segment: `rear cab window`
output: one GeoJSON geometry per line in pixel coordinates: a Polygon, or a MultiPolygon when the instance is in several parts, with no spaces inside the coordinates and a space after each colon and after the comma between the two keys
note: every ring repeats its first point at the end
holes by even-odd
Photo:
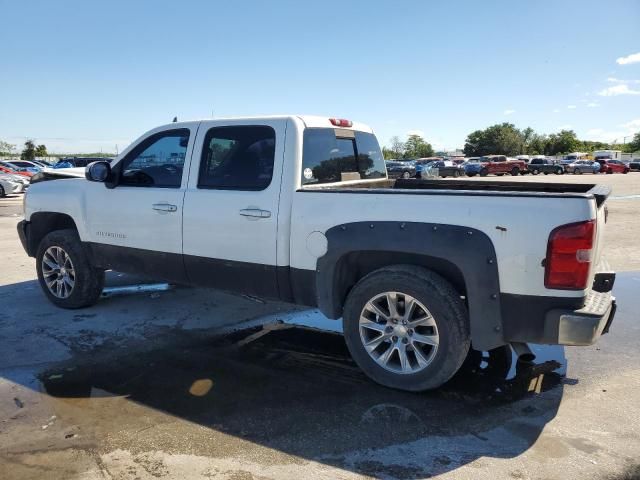
{"type": "Polygon", "coordinates": [[[376,137],[372,133],[336,128],[306,128],[303,135],[303,152],[301,185],[311,185],[340,182],[354,180],[365,180],[386,178],[386,168],[382,153],[376,137]]]}

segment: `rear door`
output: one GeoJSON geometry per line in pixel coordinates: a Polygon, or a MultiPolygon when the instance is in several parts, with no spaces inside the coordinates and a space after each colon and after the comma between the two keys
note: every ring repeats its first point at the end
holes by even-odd
{"type": "Polygon", "coordinates": [[[183,247],[185,266],[189,280],[195,284],[278,299],[276,249],[278,206],[286,129],[286,118],[251,122],[203,122],[199,130],[185,198],[183,225],[183,247]]]}

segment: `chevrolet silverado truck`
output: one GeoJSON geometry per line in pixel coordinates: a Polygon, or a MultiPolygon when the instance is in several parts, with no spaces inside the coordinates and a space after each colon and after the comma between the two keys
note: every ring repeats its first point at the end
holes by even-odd
{"type": "Polygon", "coordinates": [[[494,174],[500,176],[506,174],[514,176],[527,173],[527,163],[521,160],[510,159],[503,155],[488,155],[480,157],[480,161],[481,165],[478,174],[483,177],[490,174],[494,174]]]}
{"type": "Polygon", "coordinates": [[[389,179],[377,138],[368,126],[348,120],[308,116],[275,116],[173,123],[153,129],[138,139],[112,162],[94,162],[86,168],[86,177],[36,182],[29,190],[18,232],[27,254],[35,258],[38,279],[46,298],[61,308],[82,308],[98,302],[107,270],[145,274],[181,284],[205,286],[319,308],[329,319],[342,319],[345,340],[355,362],[374,380],[388,387],[416,391],[437,388],[453,376],[471,349],[486,351],[511,344],[516,352],[531,353],[526,344],[590,345],[609,329],[616,307],[611,291],[615,276],[602,259],[608,188],[594,185],[448,180],[389,179]]]}

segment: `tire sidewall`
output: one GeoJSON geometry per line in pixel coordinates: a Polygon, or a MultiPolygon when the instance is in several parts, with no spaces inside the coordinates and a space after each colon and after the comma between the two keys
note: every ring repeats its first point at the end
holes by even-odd
{"type": "Polygon", "coordinates": [[[104,280],[104,272],[92,268],[84,251],[80,240],[76,232],[72,230],[61,230],[48,233],[40,243],[36,256],[36,267],[38,280],[43,291],[51,302],[60,307],[72,309],[81,308],[95,303],[101,292],[104,280]],[[54,245],[63,249],[70,258],[74,268],[75,276],[74,287],[70,296],[63,299],[54,296],[49,290],[44,279],[42,268],[42,259],[46,250],[54,245]]]}
{"type": "Polygon", "coordinates": [[[465,310],[466,331],[461,332],[456,328],[459,324],[446,302],[437,295],[432,287],[406,274],[395,274],[390,272],[386,275],[370,275],[361,281],[348,297],[343,314],[343,327],[345,340],[354,360],[367,375],[385,386],[406,390],[419,391],[438,387],[449,379],[459,368],[467,354],[469,346],[468,320],[465,310]],[[439,336],[439,343],[437,352],[431,363],[422,371],[412,374],[397,374],[386,370],[375,362],[365,349],[360,338],[359,325],[360,314],[365,304],[375,296],[388,291],[395,291],[411,295],[422,303],[429,311],[433,317],[437,327],[439,336]],[[461,357],[460,350],[464,350],[461,357]]]}

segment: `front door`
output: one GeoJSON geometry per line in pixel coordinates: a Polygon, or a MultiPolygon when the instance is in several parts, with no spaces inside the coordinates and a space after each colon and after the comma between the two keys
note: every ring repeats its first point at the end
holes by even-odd
{"type": "Polygon", "coordinates": [[[188,187],[185,196],[183,227],[184,242],[183,249],[188,279],[195,284],[272,298],[278,298],[276,251],[280,178],[284,148],[286,121],[275,119],[246,124],[203,122],[198,133],[188,187]]]}
{"type": "Polygon", "coordinates": [[[90,239],[94,256],[100,266],[119,271],[146,274],[150,276],[179,282],[186,280],[182,256],[182,214],[187,175],[184,171],[189,159],[198,124],[194,123],[182,128],[161,130],[146,137],[113,167],[113,173],[119,177],[117,186],[111,190],[99,183],[92,183],[86,199],[90,239]]]}

